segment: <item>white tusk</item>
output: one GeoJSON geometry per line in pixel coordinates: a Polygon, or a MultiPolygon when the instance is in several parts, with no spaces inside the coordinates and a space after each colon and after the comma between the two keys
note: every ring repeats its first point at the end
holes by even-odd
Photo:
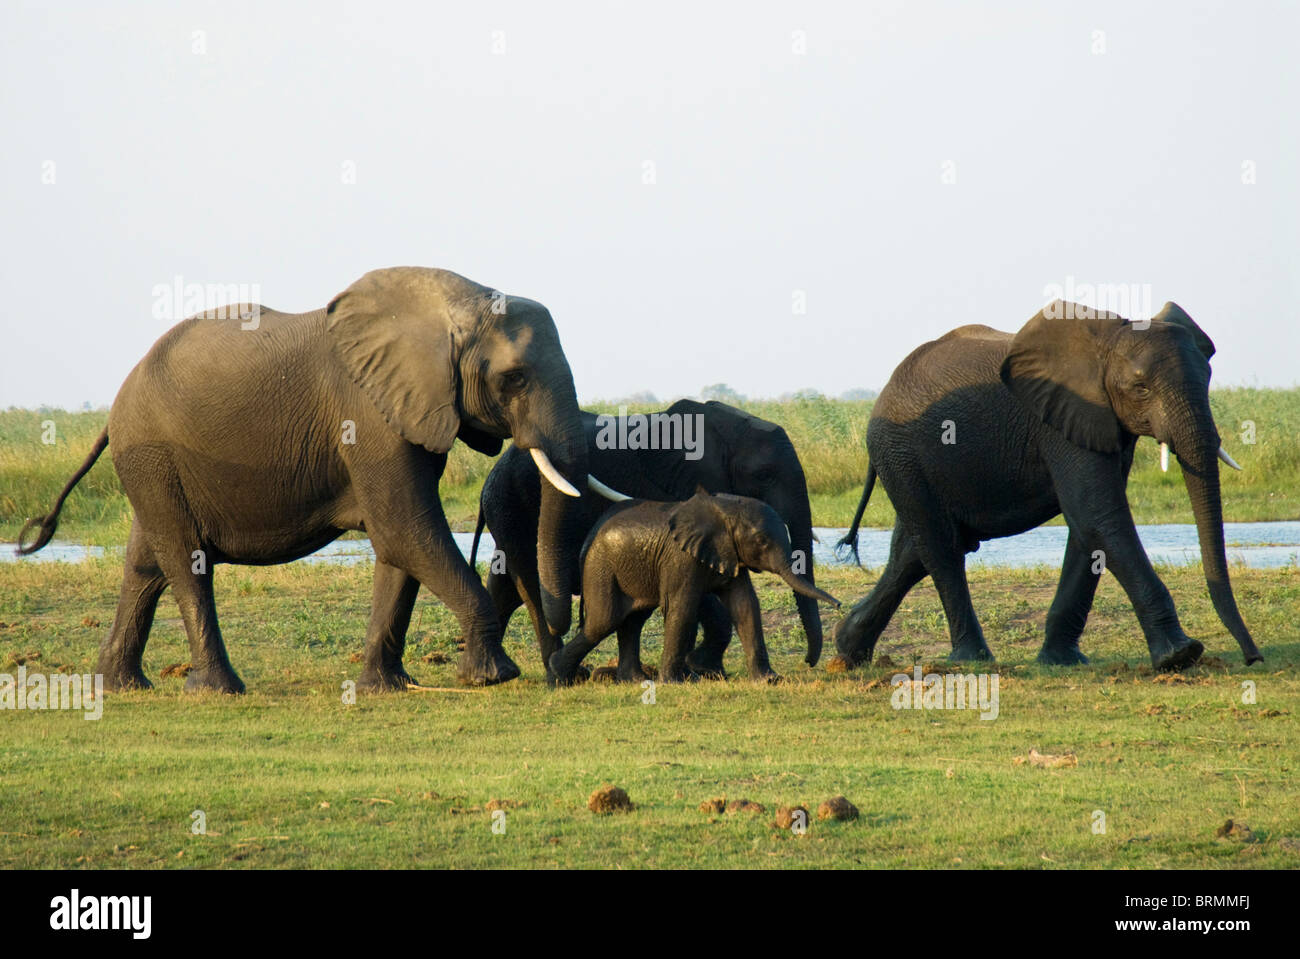
{"type": "Polygon", "coordinates": [[[1218,453],[1219,458],[1228,466],[1236,470],[1241,471],[1242,467],[1234,461],[1222,446],[1220,446],[1218,453]]]}
{"type": "Polygon", "coordinates": [[[1169,462],[1169,445],[1166,443],[1160,443],[1160,462],[1162,472],[1168,472],[1169,462]]]}
{"type": "Polygon", "coordinates": [[[532,448],[529,452],[542,475],[558,490],[566,495],[580,497],[581,493],[561,475],[543,451],[538,448],[532,448]]]}
{"type": "Polygon", "coordinates": [[[597,479],[592,475],[588,474],[587,480],[589,488],[594,492],[607,499],[614,502],[623,502],[633,498],[610,488],[597,479]]]}

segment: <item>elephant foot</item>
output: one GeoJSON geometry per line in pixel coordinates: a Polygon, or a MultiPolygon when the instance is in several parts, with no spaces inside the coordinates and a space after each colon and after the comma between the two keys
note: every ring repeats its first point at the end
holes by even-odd
{"type": "Polygon", "coordinates": [[[571,678],[566,682],[560,683],[547,662],[546,667],[546,686],[553,688],[557,685],[576,685],[585,683],[592,679],[594,674],[584,665],[579,665],[574,669],[571,678]]]}
{"type": "Polygon", "coordinates": [[[371,693],[404,692],[411,686],[419,685],[405,670],[399,662],[397,665],[388,667],[367,665],[358,679],[356,688],[360,691],[371,693]]]}
{"type": "Polygon", "coordinates": [[[469,686],[490,686],[510,681],[520,676],[520,669],[499,647],[489,654],[472,655],[468,646],[458,662],[457,676],[460,683],[469,686]]]}
{"type": "Polygon", "coordinates": [[[665,664],[660,667],[657,679],[659,683],[679,683],[698,680],[699,676],[689,669],[684,662],[676,664],[665,664]]]}
{"type": "Polygon", "coordinates": [[[553,653],[548,662],[547,679],[547,686],[552,688],[575,685],[579,682],[578,675],[579,671],[587,673],[586,669],[580,665],[570,665],[567,660],[563,649],[553,653]]]}
{"type": "Polygon", "coordinates": [[[622,683],[634,683],[638,684],[648,679],[654,680],[656,676],[639,662],[632,666],[626,667],[620,662],[616,670],[616,681],[622,683]]]}
{"type": "Polygon", "coordinates": [[[713,680],[725,680],[727,676],[723,664],[721,655],[716,656],[708,655],[698,655],[701,651],[697,649],[688,655],[686,662],[688,669],[699,678],[713,680]]]}
{"type": "Polygon", "coordinates": [[[101,663],[96,669],[96,673],[102,676],[104,691],[117,691],[146,690],[154,688],[152,682],[147,678],[139,666],[114,668],[101,663]]]}
{"type": "Polygon", "coordinates": [[[1085,665],[1089,663],[1089,659],[1080,651],[1077,645],[1067,646],[1051,646],[1044,644],[1037,657],[1037,662],[1042,665],[1059,666],[1085,665]]]}
{"type": "Polygon", "coordinates": [[[954,647],[948,658],[951,662],[994,661],[993,655],[985,643],[976,641],[962,641],[954,647]]]}
{"type": "Polygon", "coordinates": [[[783,681],[781,676],[773,671],[769,669],[768,670],[751,673],[751,679],[757,683],[769,685],[777,685],[783,681]]]}
{"type": "Polygon", "coordinates": [[[1152,656],[1153,667],[1158,671],[1165,672],[1175,672],[1184,670],[1196,664],[1202,656],[1204,649],[1203,644],[1198,641],[1189,639],[1181,645],[1169,647],[1161,654],[1157,654],[1153,649],[1152,656]]]}
{"type": "Polygon", "coordinates": [[[242,680],[229,668],[210,667],[205,669],[192,668],[187,675],[184,688],[187,693],[203,691],[212,691],[235,695],[245,694],[246,688],[242,680]]]}

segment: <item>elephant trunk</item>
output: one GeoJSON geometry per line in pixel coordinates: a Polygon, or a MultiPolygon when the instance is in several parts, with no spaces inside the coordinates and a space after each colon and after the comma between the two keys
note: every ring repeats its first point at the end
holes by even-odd
{"type": "MultiPolygon", "coordinates": [[[[802,559],[803,576],[809,584],[815,585],[813,562],[813,536],[810,512],[805,492],[802,504],[797,503],[787,510],[777,509],[787,520],[796,560],[802,559]]],[[[822,624],[817,598],[796,591],[796,606],[806,635],[807,649],[805,660],[809,666],[815,666],[819,660],[823,644],[822,624]]]]}
{"type": "Polygon", "coordinates": [[[571,618],[571,598],[578,590],[577,554],[582,538],[578,531],[583,500],[580,494],[588,488],[588,455],[585,431],[575,400],[568,415],[546,418],[539,415],[540,422],[559,422],[559,428],[545,431],[552,439],[539,445],[554,469],[572,488],[572,492],[548,479],[542,463],[534,456],[540,472],[540,501],[537,565],[544,618],[552,635],[562,637],[569,629],[571,618]]]}
{"type": "Polygon", "coordinates": [[[785,581],[796,593],[813,601],[819,601],[828,603],[838,608],[841,603],[834,597],[811,584],[794,572],[787,563],[784,567],[773,571],[785,581]]]}
{"type": "Polygon", "coordinates": [[[1173,446],[1180,463],[1196,524],[1204,572],[1212,601],[1219,619],[1237,641],[1248,665],[1264,660],[1240,615],[1230,583],[1224,537],[1218,462],[1220,443],[1207,402],[1203,411],[1187,413],[1180,428],[1174,431],[1173,446]]]}

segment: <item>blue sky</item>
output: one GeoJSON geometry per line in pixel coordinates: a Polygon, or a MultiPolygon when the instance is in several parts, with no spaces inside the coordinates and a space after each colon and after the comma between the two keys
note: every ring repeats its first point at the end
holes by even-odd
{"type": "Polygon", "coordinates": [[[0,119],[7,137],[0,161],[4,357],[0,406],[108,404],[128,371],[169,324],[156,288],[182,282],[256,288],[266,306],[293,311],[317,308],[369,268],[401,264],[436,265],[548,304],[559,326],[583,401],[647,390],[667,399],[721,381],[750,396],[882,386],[899,360],[920,343],[964,322],[1018,329],[1056,287],[1111,286],[1184,306],[1216,341],[1215,383],[1294,386],[1299,381],[1300,91],[1293,48],[1300,21],[1295,3],[1120,3],[612,4],[158,3],[6,3],[0,13],[0,119]]]}

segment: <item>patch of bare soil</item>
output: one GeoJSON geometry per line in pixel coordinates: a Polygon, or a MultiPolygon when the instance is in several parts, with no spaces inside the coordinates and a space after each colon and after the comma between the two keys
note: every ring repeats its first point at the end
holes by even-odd
{"type": "Polygon", "coordinates": [[[1069,768],[1078,766],[1078,759],[1076,754],[1072,752],[1057,754],[1040,753],[1036,748],[1031,748],[1027,756],[1018,756],[1013,759],[1014,765],[1021,765],[1027,763],[1038,768],[1069,768]]]}

